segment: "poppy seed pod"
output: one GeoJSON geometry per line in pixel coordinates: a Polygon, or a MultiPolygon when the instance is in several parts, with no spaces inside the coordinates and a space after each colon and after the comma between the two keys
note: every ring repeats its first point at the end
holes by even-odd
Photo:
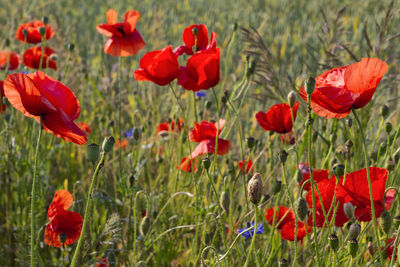
{"type": "Polygon", "coordinates": [[[356,223],[353,223],[350,227],[349,231],[348,236],[349,239],[353,240],[357,239],[357,238],[361,231],[361,227],[360,224],[356,223]]]}
{"type": "Polygon", "coordinates": [[[280,160],[283,165],[286,161],[288,156],[288,154],[285,150],[281,150],[278,155],[279,155],[280,160]]]}
{"type": "Polygon", "coordinates": [[[281,191],[282,183],[282,182],[277,180],[277,182],[276,180],[272,187],[272,193],[275,194],[279,193],[281,191]]]}
{"type": "Polygon", "coordinates": [[[27,29],[24,28],[22,31],[23,34],[25,38],[27,37],[28,33],[27,29]]]}
{"type": "Polygon", "coordinates": [[[73,51],[75,47],[76,46],[72,43],[69,43],[68,45],[68,49],[69,51],[73,51]]]}
{"type": "Polygon", "coordinates": [[[353,120],[351,118],[347,118],[349,119],[346,119],[346,123],[347,127],[351,128],[353,123],[353,120]]]}
{"type": "Polygon", "coordinates": [[[333,234],[329,235],[328,240],[329,240],[329,244],[331,249],[336,252],[339,246],[339,241],[337,236],[334,232],[333,234]]]}
{"type": "Polygon", "coordinates": [[[102,146],[102,150],[107,153],[107,152],[111,151],[115,143],[115,140],[113,136],[108,136],[110,137],[106,137],[103,142],[102,146]]]}
{"type": "Polygon", "coordinates": [[[65,243],[67,239],[67,234],[63,233],[62,233],[60,234],[59,235],[59,239],[62,244],[66,244],[65,243]]]}
{"type": "Polygon", "coordinates": [[[221,194],[220,199],[220,206],[227,212],[229,211],[230,199],[229,194],[227,192],[223,191],[221,194]]]}
{"type": "Polygon", "coordinates": [[[281,267],[285,267],[289,266],[289,264],[288,260],[284,259],[286,258],[281,258],[279,261],[279,266],[281,267]]]}
{"type": "Polygon", "coordinates": [[[288,102],[291,108],[292,107],[295,105],[297,97],[296,94],[296,92],[292,90],[293,91],[290,91],[287,97],[288,102]]]}
{"type": "Polygon", "coordinates": [[[192,30],[193,34],[197,36],[198,35],[198,31],[199,31],[197,27],[193,27],[192,30]]]}
{"type": "Polygon", "coordinates": [[[40,35],[43,36],[46,34],[46,28],[44,27],[40,27],[39,30],[40,35]]]}
{"type": "Polygon", "coordinates": [[[389,107],[387,105],[383,105],[380,110],[380,115],[384,118],[386,118],[388,116],[389,112],[389,107]]]}
{"type": "Polygon", "coordinates": [[[99,158],[100,154],[100,148],[97,144],[93,143],[91,144],[89,144],[87,148],[87,157],[88,161],[92,162],[93,163],[97,162],[99,158]]]}
{"type": "Polygon", "coordinates": [[[203,165],[206,170],[209,170],[211,163],[210,159],[208,158],[204,158],[202,161],[203,165]]]}
{"type": "Polygon", "coordinates": [[[338,164],[338,163],[334,165],[333,168],[333,172],[336,177],[336,178],[340,178],[344,173],[344,168],[346,167],[342,164],[338,164]]]}
{"type": "Polygon", "coordinates": [[[390,228],[391,228],[392,220],[391,216],[389,212],[385,210],[381,214],[380,220],[380,224],[382,228],[386,234],[389,234],[390,228]]]}
{"type": "Polygon", "coordinates": [[[144,236],[145,236],[150,228],[151,222],[150,223],[150,218],[147,216],[145,216],[142,220],[140,224],[139,230],[141,235],[144,236]]]}
{"type": "Polygon", "coordinates": [[[357,240],[352,239],[348,241],[348,251],[349,253],[353,258],[356,257],[358,249],[358,244],[357,240]]]}
{"type": "Polygon", "coordinates": [[[237,31],[238,27],[238,23],[236,21],[233,25],[232,23],[232,29],[234,32],[237,31]]]}
{"type": "Polygon", "coordinates": [[[247,145],[250,150],[255,146],[256,140],[252,137],[248,137],[246,140],[247,145]]]}
{"type": "Polygon", "coordinates": [[[303,221],[304,221],[308,213],[308,206],[307,202],[304,198],[300,198],[296,203],[295,209],[296,207],[296,213],[300,220],[303,221]]]}
{"type": "Polygon", "coordinates": [[[350,219],[352,219],[354,216],[354,207],[352,203],[350,202],[343,204],[343,209],[346,216],[350,219]]]}
{"type": "Polygon", "coordinates": [[[257,204],[258,204],[262,196],[263,186],[261,178],[261,176],[259,173],[255,173],[253,177],[250,180],[247,187],[248,191],[248,196],[251,202],[256,205],[257,204]]]}
{"type": "Polygon", "coordinates": [[[305,90],[308,96],[310,96],[314,91],[315,86],[315,82],[314,78],[310,77],[305,81],[304,87],[305,85],[305,90]]]}
{"type": "Polygon", "coordinates": [[[391,123],[390,122],[386,122],[385,125],[385,130],[388,134],[389,133],[392,131],[393,127],[391,123]]]}
{"type": "Polygon", "coordinates": [[[43,16],[45,17],[41,17],[43,18],[41,19],[44,24],[47,25],[49,21],[48,17],[47,16],[43,16]]]}

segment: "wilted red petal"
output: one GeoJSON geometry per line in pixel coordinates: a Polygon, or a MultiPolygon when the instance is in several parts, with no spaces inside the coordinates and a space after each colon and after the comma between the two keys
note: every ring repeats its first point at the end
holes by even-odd
{"type": "MultiPolygon", "coordinates": [[[[256,114],[257,121],[262,128],[267,131],[273,131],[280,134],[283,134],[291,132],[293,128],[293,125],[291,115],[291,110],[289,105],[285,103],[277,104],[273,106],[265,113],[261,111],[256,114]]],[[[297,110],[299,106],[299,102],[295,102],[297,103],[293,106],[293,120],[295,120],[297,115],[297,110]]]]}
{"type": "Polygon", "coordinates": [[[229,141],[224,139],[218,138],[218,144],[216,144],[216,142],[215,138],[209,138],[211,139],[206,139],[200,142],[199,144],[191,154],[192,158],[193,159],[199,156],[207,154],[214,154],[216,145],[218,145],[217,152],[218,155],[223,155],[227,153],[228,153],[230,145],[229,141]]]}
{"type": "Polygon", "coordinates": [[[15,34],[16,39],[20,40],[21,42],[25,42],[25,37],[23,33],[24,28],[27,32],[26,42],[29,43],[34,43],[32,44],[40,43],[42,38],[41,34],[39,32],[39,28],[41,27],[45,27],[46,29],[46,40],[47,40],[51,39],[54,35],[54,31],[52,27],[49,24],[45,25],[44,24],[41,20],[35,20],[37,21],[33,21],[20,25],[17,30],[15,34]]]}

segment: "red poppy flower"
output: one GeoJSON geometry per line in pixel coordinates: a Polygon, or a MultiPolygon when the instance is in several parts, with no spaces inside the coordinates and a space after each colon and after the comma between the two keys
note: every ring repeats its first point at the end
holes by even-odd
{"type": "Polygon", "coordinates": [[[211,48],[198,52],[190,57],[187,61],[186,67],[180,67],[180,74],[178,78],[178,84],[184,88],[188,90],[197,91],[204,89],[208,89],[218,84],[220,77],[219,67],[220,67],[220,48],[211,48]]]}
{"type": "MultiPolygon", "coordinates": [[[[335,118],[339,119],[348,115],[352,108],[358,109],[366,105],[371,99],[380,81],[388,69],[387,63],[376,58],[362,58],[361,61],[350,65],[332,69],[315,78],[315,89],[311,96],[311,107],[317,115],[327,118],[335,118]]],[[[307,94],[303,86],[299,92],[302,98],[307,102],[307,94]]]]}
{"type": "Polygon", "coordinates": [[[78,100],[72,91],[66,86],[60,82],[46,75],[42,72],[37,71],[28,75],[17,73],[9,75],[4,82],[4,93],[8,100],[14,107],[22,112],[25,116],[35,118],[39,123],[41,115],[42,117],[44,130],[67,141],[79,144],[84,144],[87,142],[86,133],[75,124],[74,120],[78,118],[80,113],[80,105],[78,100]]]}
{"type": "MultiPolygon", "coordinates": [[[[318,170],[313,172],[315,178],[316,184],[319,191],[321,193],[322,201],[320,200],[319,195],[317,190],[314,190],[315,199],[316,203],[316,227],[322,227],[324,226],[325,218],[322,207],[323,206],[328,216],[328,223],[330,223],[332,219],[334,212],[334,208],[331,209],[332,202],[335,195],[335,189],[338,185],[336,183],[336,179],[333,175],[329,180],[326,170],[318,170]]],[[[346,201],[342,197],[336,196],[336,206],[338,203],[338,207],[335,216],[335,226],[340,227],[344,225],[350,219],[345,215],[343,206],[346,201]]],[[[311,189],[306,196],[306,200],[311,210],[313,206],[312,203],[312,194],[311,189]]],[[[314,216],[310,215],[307,221],[307,225],[313,226],[313,217],[314,216]]]]}
{"type": "Polygon", "coordinates": [[[126,148],[128,144],[128,140],[127,139],[123,139],[120,141],[121,140],[116,140],[116,142],[115,146],[117,149],[121,149],[122,147],[122,149],[126,148]]]}
{"type": "Polygon", "coordinates": [[[229,141],[218,137],[218,144],[216,142],[216,137],[220,134],[223,127],[226,121],[221,118],[218,124],[212,123],[203,120],[200,124],[195,123],[195,127],[189,132],[189,137],[190,141],[200,143],[191,154],[192,159],[202,155],[215,153],[215,149],[216,145],[218,145],[217,150],[217,155],[223,155],[228,153],[230,145],[229,141]],[[216,130],[218,126],[219,130],[216,130]]]}
{"type": "MultiPolygon", "coordinates": [[[[394,250],[395,243],[396,237],[395,235],[394,237],[390,238],[389,237],[386,241],[386,245],[381,248],[385,252],[387,260],[391,260],[394,250]],[[386,246],[386,250],[385,248],[386,246]]],[[[395,260],[397,260],[397,249],[396,247],[395,260]]]]}
{"type": "Polygon", "coordinates": [[[59,238],[59,234],[65,234],[67,238],[64,245],[71,245],[80,237],[82,225],[83,221],[81,215],[78,213],[66,210],[72,206],[73,200],[73,196],[66,190],[58,190],[55,195],[53,201],[49,207],[48,212],[49,223],[46,227],[45,231],[44,240],[45,243],[51,246],[57,247],[61,247],[62,244],[59,238]]]}
{"type": "MultiPolygon", "coordinates": [[[[256,114],[256,119],[262,128],[267,131],[273,131],[280,134],[285,134],[291,132],[293,128],[293,125],[291,115],[291,110],[289,104],[284,103],[274,105],[265,113],[261,111],[256,114]]],[[[299,105],[297,101],[293,107],[293,120],[296,121],[297,112],[299,105]]]]}
{"type": "MultiPolygon", "coordinates": [[[[355,218],[360,221],[371,221],[371,205],[368,184],[366,170],[366,168],[360,170],[347,174],[344,186],[342,186],[340,182],[335,193],[338,198],[344,198],[343,203],[351,202],[356,207],[355,212],[355,218]]],[[[378,219],[383,211],[383,199],[388,172],[386,169],[374,167],[369,167],[375,211],[376,216],[378,219]]]]}
{"type": "MultiPolygon", "coordinates": [[[[329,178],[329,171],[327,170],[313,170],[313,178],[316,183],[317,183],[323,180],[328,180],[329,178]]],[[[299,185],[301,189],[301,187],[305,182],[310,179],[310,175],[309,172],[302,174],[303,178],[299,185]]],[[[311,189],[311,184],[309,180],[304,186],[303,190],[310,191],[311,189]]]]}
{"type": "Polygon", "coordinates": [[[157,134],[159,134],[161,135],[168,132],[178,132],[182,130],[182,126],[184,125],[184,119],[180,118],[179,118],[176,124],[172,119],[171,122],[167,122],[161,123],[157,126],[157,134]],[[175,126],[176,125],[176,128],[175,126]]]}
{"type": "Polygon", "coordinates": [[[3,98],[5,95],[4,96],[4,91],[3,86],[4,88],[4,82],[2,81],[0,81],[0,112],[1,114],[4,110],[5,112],[6,107],[3,103],[3,98]]]}
{"type": "Polygon", "coordinates": [[[251,159],[248,160],[250,161],[244,161],[244,164],[243,163],[243,161],[239,161],[238,164],[239,168],[243,174],[244,171],[247,174],[253,166],[253,163],[251,159]],[[246,166],[245,169],[243,165],[247,165],[246,166]]]}
{"type": "Polygon", "coordinates": [[[211,33],[210,44],[209,42],[207,26],[203,24],[196,24],[187,27],[184,31],[182,37],[185,45],[177,47],[174,51],[175,55],[179,56],[185,53],[191,55],[194,53],[193,48],[196,52],[216,47],[216,40],[217,34],[214,32],[211,33]],[[193,32],[193,28],[197,28],[197,37],[193,32]]]}
{"type": "Polygon", "coordinates": [[[140,61],[140,69],[134,71],[134,75],[135,79],[139,81],[151,81],[159,85],[163,86],[168,84],[179,76],[179,64],[177,58],[172,51],[172,46],[167,46],[165,49],[149,52],[144,55],[140,61]]]}
{"type": "Polygon", "coordinates": [[[2,51],[0,53],[0,69],[2,70],[6,69],[8,64],[9,64],[8,70],[14,70],[18,68],[19,64],[19,58],[18,54],[14,52],[2,51]]]}
{"type": "MultiPolygon", "coordinates": [[[[39,69],[40,62],[42,50],[41,47],[33,47],[31,48],[26,50],[24,54],[23,61],[24,65],[32,69],[39,69]]],[[[43,69],[48,67],[57,70],[57,66],[55,61],[50,58],[51,55],[54,54],[54,50],[48,47],[45,47],[44,53],[42,61],[42,66],[41,66],[43,69]]]]}
{"type": "MultiPolygon", "coordinates": [[[[274,207],[266,210],[266,219],[270,225],[275,226],[280,230],[281,237],[286,240],[291,241],[295,241],[295,216],[293,211],[289,208],[284,206],[280,206],[279,208],[274,207]]],[[[297,234],[297,240],[302,240],[306,234],[311,232],[311,228],[307,225],[302,222],[298,222],[297,227],[298,225],[297,234]]]]}
{"type": "Polygon", "coordinates": [[[108,37],[110,37],[107,41],[104,48],[104,52],[113,56],[119,56],[124,57],[134,55],[138,53],[146,45],[139,32],[136,28],[136,24],[140,16],[139,12],[134,10],[130,10],[125,13],[123,22],[117,22],[117,13],[114,9],[109,9],[106,13],[107,20],[107,24],[98,25],[96,28],[98,32],[108,37]]]}
{"type": "Polygon", "coordinates": [[[190,158],[184,157],[183,157],[180,164],[176,168],[181,170],[185,172],[189,172],[189,173],[193,171],[196,172],[197,170],[196,165],[197,167],[198,159],[194,160],[190,160],[190,158]],[[194,165],[193,163],[194,161],[194,165]]]}
{"type": "Polygon", "coordinates": [[[24,28],[27,31],[26,42],[35,44],[41,42],[42,38],[41,34],[39,32],[39,28],[41,27],[45,27],[46,29],[46,36],[45,34],[46,40],[47,40],[51,39],[54,35],[54,31],[52,27],[48,24],[45,25],[41,20],[35,20],[37,21],[33,21],[20,25],[17,30],[15,35],[16,39],[20,40],[21,42],[25,42],[25,37],[23,33],[24,28]]]}
{"type": "Polygon", "coordinates": [[[80,122],[79,125],[81,129],[85,131],[85,132],[89,134],[92,131],[90,125],[84,122],[80,122]]]}

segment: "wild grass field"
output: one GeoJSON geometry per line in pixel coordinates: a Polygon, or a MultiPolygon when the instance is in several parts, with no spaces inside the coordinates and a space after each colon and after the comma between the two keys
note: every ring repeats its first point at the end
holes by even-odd
{"type": "Polygon", "coordinates": [[[0,0],[0,77],[2,88],[0,107],[0,266],[400,266],[397,234],[400,228],[399,191],[400,128],[399,115],[400,4],[396,1],[242,0],[227,1],[155,0],[132,1],[68,0],[0,0]],[[37,27],[22,26],[36,20],[37,27]]]}

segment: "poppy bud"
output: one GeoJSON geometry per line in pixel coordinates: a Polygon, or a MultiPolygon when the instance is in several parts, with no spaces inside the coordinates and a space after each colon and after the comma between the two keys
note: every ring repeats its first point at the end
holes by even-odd
{"type": "Polygon", "coordinates": [[[392,219],[389,212],[385,210],[381,214],[380,220],[380,224],[385,233],[388,234],[390,230],[392,222],[392,219]]]}
{"type": "Polygon", "coordinates": [[[395,216],[394,219],[394,227],[397,229],[400,224],[400,216],[395,216]]]}
{"type": "Polygon", "coordinates": [[[297,216],[298,216],[301,221],[304,221],[308,213],[308,206],[307,201],[303,198],[301,197],[297,202],[295,206],[297,216]]]}
{"type": "Polygon", "coordinates": [[[227,212],[229,211],[230,199],[229,194],[227,192],[223,191],[221,194],[220,199],[220,206],[227,212]]]}
{"type": "Polygon", "coordinates": [[[383,105],[380,110],[380,115],[384,118],[386,118],[389,113],[389,107],[387,105],[383,105]]]}
{"type": "Polygon", "coordinates": [[[389,171],[393,171],[396,165],[392,157],[389,157],[389,158],[386,164],[386,169],[389,171]]]}
{"type": "Polygon", "coordinates": [[[237,31],[238,27],[238,23],[234,22],[236,23],[232,24],[232,29],[234,32],[237,31]]]}
{"type": "Polygon", "coordinates": [[[47,25],[49,21],[48,17],[47,16],[43,16],[45,17],[41,17],[43,18],[41,19],[44,24],[47,25]]]}
{"type": "Polygon", "coordinates": [[[228,102],[228,97],[226,97],[225,95],[221,97],[221,101],[224,105],[225,104],[228,102]]]}
{"type": "Polygon", "coordinates": [[[76,46],[72,43],[69,43],[68,45],[68,49],[69,51],[73,51],[75,47],[76,46]]]}
{"type": "Polygon", "coordinates": [[[293,107],[295,105],[297,96],[296,97],[296,92],[292,90],[293,91],[290,91],[287,97],[289,105],[291,106],[289,107],[293,107]]]}
{"type": "Polygon", "coordinates": [[[275,194],[279,193],[281,190],[282,185],[281,181],[277,181],[279,180],[275,181],[275,182],[272,187],[272,193],[275,194]]]}
{"type": "Polygon", "coordinates": [[[39,28],[39,33],[42,35],[40,36],[44,36],[46,33],[46,28],[42,26],[42,27],[39,28]]]}
{"type": "Polygon", "coordinates": [[[346,216],[350,219],[352,219],[354,216],[354,207],[352,203],[350,202],[348,202],[343,205],[343,209],[346,216]]]}
{"type": "Polygon", "coordinates": [[[204,158],[202,161],[203,165],[206,170],[209,170],[211,163],[210,159],[208,158],[204,158]]]}
{"type": "Polygon", "coordinates": [[[389,133],[392,131],[393,127],[391,123],[390,122],[386,122],[385,125],[385,130],[388,134],[389,133]]]}
{"type": "Polygon", "coordinates": [[[350,139],[346,141],[345,145],[347,150],[350,151],[353,146],[353,143],[350,139]]]}
{"type": "Polygon", "coordinates": [[[281,258],[279,261],[279,266],[281,267],[285,267],[289,266],[289,264],[288,260],[284,259],[286,258],[281,258]]]}
{"type": "Polygon", "coordinates": [[[358,249],[358,244],[357,240],[352,239],[348,241],[348,251],[349,253],[353,258],[356,257],[358,249]]]}
{"type": "Polygon", "coordinates": [[[333,234],[329,235],[328,240],[329,240],[329,244],[331,249],[336,252],[339,246],[339,241],[337,236],[334,232],[333,234]]]}
{"type": "Polygon", "coordinates": [[[280,160],[283,165],[286,161],[288,156],[288,154],[285,150],[281,150],[278,155],[279,155],[280,160]]]}
{"type": "Polygon", "coordinates": [[[310,96],[314,91],[315,86],[315,82],[314,78],[310,77],[305,81],[304,88],[305,86],[305,90],[308,96],[310,96]]]}
{"type": "Polygon", "coordinates": [[[67,239],[67,234],[63,233],[62,233],[60,234],[59,235],[59,239],[62,244],[66,244],[65,243],[67,239]]]}
{"type": "Polygon", "coordinates": [[[255,173],[253,177],[250,180],[247,187],[248,191],[248,196],[251,202],[256,205],[257,204],[258,204],[262,196],[263,186],[261,178],[261,176],[259,173],[255,173]]]}
{"type": "Polygon", "coordinates": [[[22,31],[22,32],[25,38],[26,36],[27,38],[28,33],[27,29],[24,28],[22,31]]]}
{"type": "Polygon", "coordinates": [[[303,179],[303,175],[301,171],[301,170],[298,169],[296,172],[296,180],[300,185],[303,179]]]}
{"type": "Polygon", "coordinates": [[[147,216],[145,216],[142,220],[140,224],[139,230],[141,235],[144,236],[145,236],[150,228],[151,222],[150,223],[150,218],[147,216]]]}
{"type": "Polygon", "coordinates": [[[248,137],[246,140],[247,145],[250,150],[255,146],[256,140],[252,137],[248,137]]]}
{"type": "Polygon", "coordinates": [[[345,168],[343,164],[338,164],[338,163],[334,165],[333,168],[333,172],[336,177],[336,178],[340,178],[344,173],[344,168],[345,168]]]}
{"type": "Polygon", "coordinates": [[[198,28],[197,27],[193,27],[192,29],[192,33],[196,36],[198,35],[198,28]]]}
{"type": "Polygon", "coordinates": [[[100,148],[97,144],[93,143],[91,144],[89,144],[87,148],[87,157],[88,161],[92,162],[93,163],[97,162],[99,158],[100,154],[100,148]]]}
{"type": "Polygon", "coordinates": [[[111,151],[115,143],[115,140],[113,136],[109,136],[105,138],[102,145],[102,150],[107,153],[107,152],[111,151]]]}
{"type": "Polygon", "coordinates": [[[357,239],[357,238],[361,231],[361,228],[360,224],[356,223],[352,223],[354,224],[351,224],[349,231],[348,236],[349,239],[353,240],[357,239]]]}
{"type": "Polygon", "coordinates": [[[353,120],[351,118],[347,118],[349,119],[346,119],[346,123],[347,127],[351,128],[352,126],[353,120]]]}

